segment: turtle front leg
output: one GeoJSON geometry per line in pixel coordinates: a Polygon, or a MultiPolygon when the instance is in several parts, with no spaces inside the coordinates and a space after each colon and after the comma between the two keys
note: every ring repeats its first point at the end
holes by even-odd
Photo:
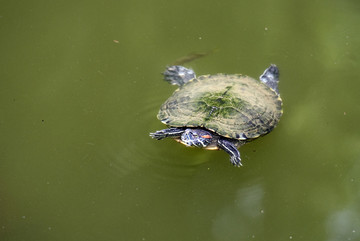
{"type": "Polygon", "coordinates": [[[226,152],[230,155],[230,160],[233,165],[238,167],[241,166],[242,166],[240,155],[240,153],[234,144],[230,141],[226,139],[222,138],[221,137],[218,141],[218,147],[225,151],[226,152]]]}
{"type": "Polygon", "coordinates": [[[165,129],[158,131],[157,131],[154,133],[150,133],[150,137],[152,137],[154,139],[160,140],[164,138],[169,137],[175,138],[180,137],[185,130],[181,128],[167,128],[169,129],[165,129]]]}

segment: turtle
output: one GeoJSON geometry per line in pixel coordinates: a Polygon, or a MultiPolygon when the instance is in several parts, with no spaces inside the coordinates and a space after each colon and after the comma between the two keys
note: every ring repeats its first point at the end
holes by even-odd
{"type": "Polygon", "coordinates": [[[169,127],[149,134],[153,138],[159,140],[166,138],[171,138],[187,146],[193,146],[213,150],[221,149],[230,155],[230,161],[235,166],[242,166],[240,155],[238,148],[246,143],[271,132],[277,125],[282,115],[282,100],[280,96],[278,87],[279,77],[279,69],[275,64],[271,64],[263,73],[258,80],[245,75],[237,74],[224,74],[204,75],[197,77],[193,70],[180,65],[168,66],[163,74],[166,81],[180,87],[162,104],[156,118],[169,127]]]}

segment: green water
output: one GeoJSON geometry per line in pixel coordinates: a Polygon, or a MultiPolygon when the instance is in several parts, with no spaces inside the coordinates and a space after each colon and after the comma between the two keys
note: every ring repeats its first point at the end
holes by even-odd
{"type": "Polygon", "coordinates": [[[203,240],[208,241],[261,240],[272,241],[293,240],[316,241],[360,240],[360,77],[360,3],[354,0],[304,1],[277,0],[273,1],[164,1],[14,1],[0,2],[0,241],[37,240],[176,241],[203,240]],[[208,51],[216,49],[213,53],[187,64],[199,74],[242,73],[257,78],[269,64],[274,63],[280,67],[280,90],[284,105],[284,114],[278,126],[272,133],[241,148],[243,167],[237,168],[230,165],[226,152],[187,148],[170,140],[155,141],[147,134],[165,127],[156,118],[157,110],[176,87],[164,83],[160,74],[166,65],[194,51],[208,51]]]}

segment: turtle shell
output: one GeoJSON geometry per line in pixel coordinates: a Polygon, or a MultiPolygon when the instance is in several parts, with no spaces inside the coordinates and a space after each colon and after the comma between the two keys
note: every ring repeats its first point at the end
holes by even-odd
{"type": "Polygon", "coordinates": [[[217,74],[215,75],[204,75],[190,81],[176,90],[171,97],[166,100],[161,107],[158,114],[158,119],[168,126],[177,127],[201,127],[212,131],[224,137],[240,140],[252,139],[269,133],[277,124],[282,114],[282,100],[275,92],[266,85],[260,81],[244,75],[233,75],[217,74]]]}

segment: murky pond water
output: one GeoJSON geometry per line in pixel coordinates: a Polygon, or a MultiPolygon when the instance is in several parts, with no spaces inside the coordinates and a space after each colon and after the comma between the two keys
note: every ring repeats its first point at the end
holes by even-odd
{"type": "Polygon", "coordinates": [[[0,47],[1,51],[0,90],[0,240],[214,240],[218,241],[249,240],[302,240],[311,241],[360,240],[360,94],[360,58],[360,3],[356,1],[191,1],[173,2],[158,0],[133,2],[111,1],[51,1],[3,2],[0,11],[0,47]],[[176,88],[163,82],[161,74],[166,65],[194,51],[209,51],[213,53],[187,64],[199,74],[230,73],[243,73],[257,78],[270,63],[276,63],[281,70],[280,90],[284,103],[284,114],[279,125],[272,133],[240,148],[244,167],[231,167],[226,153],[185,147],[170,140],[157,141],[150,138],[148,133],[165,127],[155,118],[159,107],[176,88]]]}

